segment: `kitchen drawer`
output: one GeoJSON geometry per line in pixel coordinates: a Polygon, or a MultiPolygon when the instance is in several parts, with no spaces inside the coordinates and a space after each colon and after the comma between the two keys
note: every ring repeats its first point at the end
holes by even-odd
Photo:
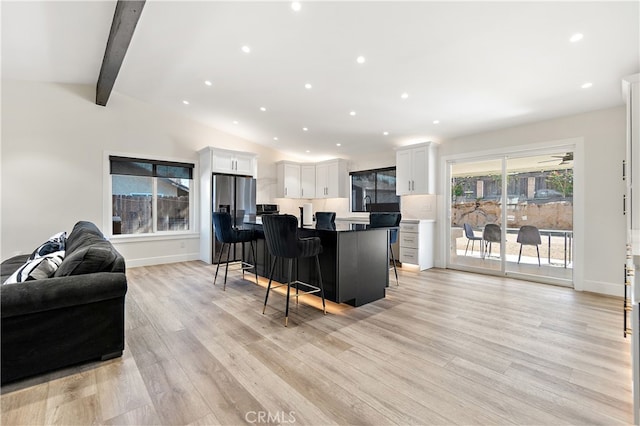
{"type": "Polygon", "coordinates": [[[400,261],[403,262],[414,264],[418,264],[418,249],[412,248],[402,247],[401,245],[400,250],[400,261]]]}
{"type": "Polygon", "coordinates": [[[402,223],[401,221],[400,226],[400,230],[403,232],[418,233],[419,231],[419,224],[415,223],[402,223]]]}
{"type": "Polygon", "coordinates": [[[419,248],[419,240],[418,235],[420,234],[414,233],[410,233],[402,231],[401,233],[400,231],[400,239],[399,243],[401,247],[415,248],[415,249],[419,248]]]}

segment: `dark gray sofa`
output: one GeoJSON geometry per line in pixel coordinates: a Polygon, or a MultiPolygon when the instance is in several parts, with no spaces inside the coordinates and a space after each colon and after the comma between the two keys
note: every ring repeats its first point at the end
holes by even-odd
{"type": "MultiPolygon", "coordinates": [[[[77,222],[67,239],[65,258],[54,276],[50,278],[0,286],[1,322],[1,383],[5,383],[52,370],[91,360],[108,359],[122,355],[124,348],[124,313],[127,284],[124,259],[92,222],[77,222]]],[[[20,255],[2,262],[0,273],[2,282],[25,262],[29,255],[20,255]]]]}

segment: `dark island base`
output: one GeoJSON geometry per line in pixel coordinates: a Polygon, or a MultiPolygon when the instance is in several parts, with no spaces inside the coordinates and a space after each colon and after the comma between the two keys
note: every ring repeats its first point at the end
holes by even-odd
{"type": "MultiPolygon", "coordinates": [[[[388,262],[388,229],[382,228],[345,232],[333,230],[311,229],[300,229],[300,237],[317,236],[321,239],[323,250],[319,258],[326,299],[338,303],[344,303],[354,306],[359,306],[385,297],[385,290],[389,283],[388,262]]],[[[245,228],[257,229],[259,236],[257,243],[257,257],[258,275],[269,279],[269,269],[273,259],[266,246],[261,224],[245,224],[245,228]]],[[[315,285],[319,284],[314,258],[305,258],[294,261],[292,280],[298,280],[315,285]]],[[[278,258],[272,279],[281,283],[287,283],[286,261],[278,258]]],[[[249,245],[245,246],[245,259],[250,261],[249,245]]]]}

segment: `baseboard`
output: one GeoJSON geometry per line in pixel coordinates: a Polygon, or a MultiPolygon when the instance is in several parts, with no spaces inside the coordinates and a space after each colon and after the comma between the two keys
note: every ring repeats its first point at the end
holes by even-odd
{"type": "Polygon", "coordinates": [[[148,266],[171,263],[199,260],[200,256],[198,252],[193,253],[181,254],[174,255],[151,257],[147,258],[129,259],[125,259],[127,267],[135,267],[148,266]]]}
{"type": "Polygon", "coordinates": [[[586,291],[596,293],[604,294],[612,296],[623,297],[624,293],[624,287],[623,283],[617,283],[605,282],[590,280],[584,280],[582,288],[579,290],[586,291]]]}

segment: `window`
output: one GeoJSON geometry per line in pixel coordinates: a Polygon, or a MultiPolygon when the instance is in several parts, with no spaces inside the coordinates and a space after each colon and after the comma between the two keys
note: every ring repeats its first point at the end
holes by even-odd
{"type": "Polygon", "coordinates": [[[129,158],[125,157],[109,156],[112,188],[112,234],[145,234],[166,231],[185,231],[190,229],[191,193],[194,164],[129,158]]]}
{"type": "Polygon", "coordinates": [[[351,179],[351,196],[352,200],[351,207],[352,212],[400,212],[400,197],[396,195],[396,167],[386,168],[353,172],[350,173],[351,179]]]}

